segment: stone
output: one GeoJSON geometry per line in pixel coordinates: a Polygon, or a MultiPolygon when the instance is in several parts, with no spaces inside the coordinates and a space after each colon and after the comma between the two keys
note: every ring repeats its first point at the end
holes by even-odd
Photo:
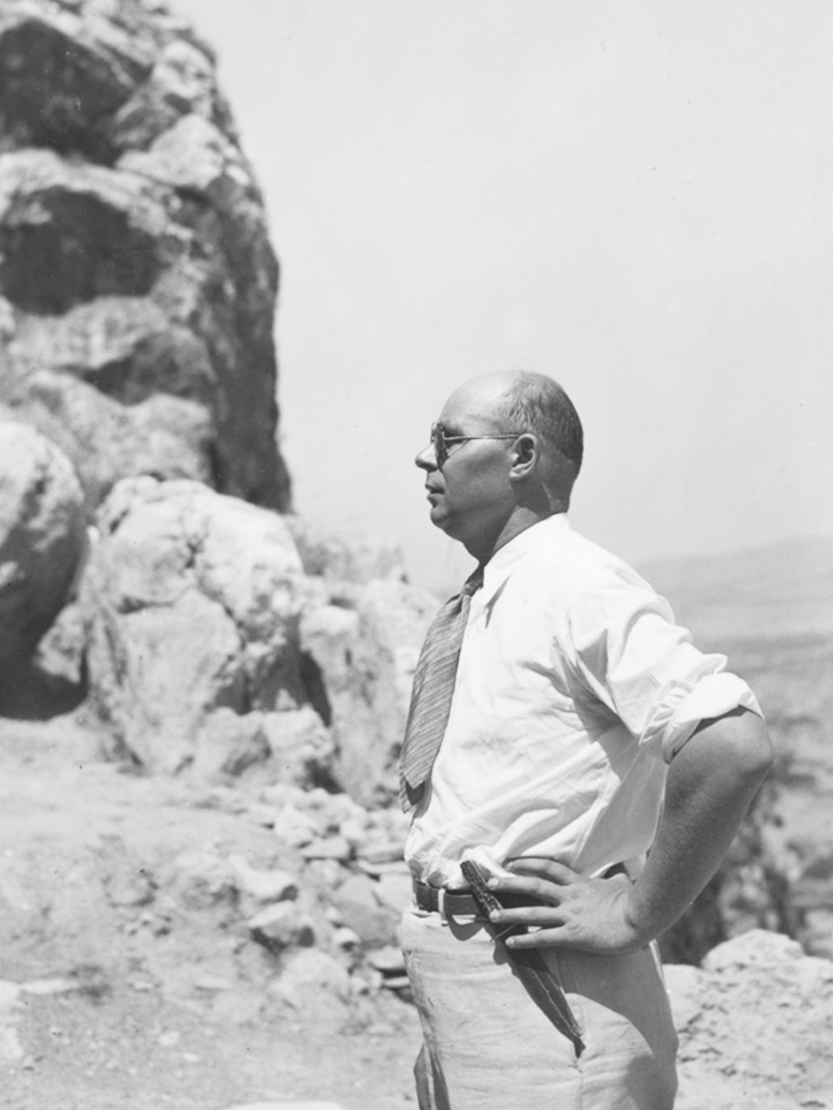
{"type": "Polygon", "coordinates": [[[405,973],[405,965],[401,950],[395,946],[386,946],[370,953],[367,958],[371,966],[386,976],[393,976],[405,973]]]}
{"type": "Polygon", "coordinates": [[[383,905],[389,907],[401,915],[411,904],[413,900],[413,890],[412,877],[404,863],[401,871],[394,871],[382,873],[376,883],[376,896],[383,905]]]}
{"type": "Polygon", "coordinates": [[[87,630],[81,606],[74,600],[63,607],[43,637],[39,641],[33,657],[34,665],[41,674],[81,689],[85,683],[86,649],[87,630]]]}
{"type": "Polygon", "coordinates": [[[77,568],[86,544],[81,487],[71,463],[56,445],[26,424],[0,419],[0,602],[0,662],[18,661],[28,658],[65,603],[77,568]]]}
{"type": "Polygon", "coordinates": [[[252,867],[243,856],[236,854],[228,858],[234,871],[240,892],[256,904],[263,904],[296,899],[298,894],[298,879],[288,872],[278,869],[264,870],[252,867]]]}
{"type": "Polygon", "coordinates": [[[405,581],[404,557],[400,545],[393,538],[370,534],[348,536],[328,531],[319,524],[294,514],[289,514],[286,519],[297,545],[305,571],[308,575],[363,585],[377,579],[405,581]]]}
{"type": "Polygon", "coordinates": [[[269,810],[274,815],[271,824],[276,837],[290,847],[299,848],[311,843],[317,834],[317,825],[312,815],[291,804],[287,804],[277,811],[269,810]]]}
{"type": "Polygon", "coordinates": [[[84,492],[86,516],[92,520],[95,508],[106,498],[117,481],[133,474],[150,474],[162,479],[186,478],[213,485],[212,432],[210,415],[204,405],[187,399],[160,394],[126,407],[86,382],[50,369],[37,369],[23,377],[7,375],[0,382],[0,398],[5,398],[17,418],[33,425],[62,449],[75,467],[84,492]]]}
{"type": "Polygon", "coordinates": [[[72,979],[62,978],[54,978],[50,979],[41,979],[24,982],[19,985],[22,992],[38,996],[48,996],[71,993],[79,989],[77,981],[72,979]]]}
{"type": "Polygon", "coordinates": [[[319,985],[335,991],[343,997],[349,996],[349,974],[341,962],[319,949],[308,949],[294,952],[284,964],[280,978],[284,986],[300,987],[309,984],[319,985]]]}
{"type": "Polygon", "coordinates": [[[382,981],[382,986],[387,989],[408,996],[408,1001],[413,1001],[411,994],[411,985],[409,977],[405,974],[385,976],[382,981]]]}
{"type": "Polygon", "coordinates": [[[366,822],[351,817],[344,820],[339,826],[339,834],[350,846],[355,851],[359,851],[365,842],[366,834],[366,822]]]}
{"type": "Polygon", "coordinates": [[[298,623],[303,602],[304,582],[293,541],[280,516],[189,481],[162,482],[146,476],[118,483],[97,516],[100,536],[84,576],[80,594],[89,633],[88,668],[91,701],[115,737],[118,746],[151,771],[173,772],[196,762],[211,774],[232,775],[268,755],[269,742],[257,712],[274,710],[280,703],[295,709],[306,699],[299,672],[298,623]],[[221,710],[221,717],[211,726],[208,718],[221,710]]]}
{"type": "Polygon", "coordinates": [[[248,919],[247,926],[253,938],[272,952],[279,952],[286,948],[298,946],[311,946],[315,940],[315,933],[313,924],[307,915],[302,912],[295,902],[283,901],[269,905],[248,919]]]}
{"type": "Polygon", "coordinates": [[[705,957],[702,964],[704,971],[719,972],[733,969],[767,967],[780,964],[786,961],[798,961],[804,958],[804,951],[799,943],[782,934],[758,929],[754,929],[714,948],[705,957]]]}
{"type": "MultiPolygon", "coordinates": [[[[262,726],[269,752],[270,777],[281,782],[304,786],[329,778],[334,756],[334,742],[331,734],[311,705],[302,705],[297,708],[263,713],[262,726]]],[[[303,660],[301,676],[303,681],[303,660]]]]}
{"type": "Polygon", "coordinates": [[[340,915],[342,924],[356,932],[364,947],[375,948],[396,944],[400,914],[380,903],[376,893],[376,884],[368,876],[357,874],[352,876],[329,896],[340,915]]]}
{"type": "Polygon", "coordinates": [[[375,580],[362,587],[351,607],[326,603],[306,607],[301,625],[301,648],[320,674],[323,705],[317,705],[321,717],[331,726],[336,749],[332,772],[338,784],[362,805],[373,806],[389,803],[396,797],[398,786],[398,757],[407,716],[413,673],[426,630],[438,607],[435,596],[395,580],[375,580]]]}
{"type": "Polygon", "coordinates": [[[350,973],[337,959],[315,948],[306,948],[292,951],[284,961],[280,974],[269,986],[269,996],[297,1008],[310,1006],[313,991],[329,996],[334,1001],[347,1001],[350,996],[350,973]]]}
{"type": "Polygon", "coordinates": [[[4,360],[0,397],[39,427],[61,428],[63,443],[76,442],[86,454],[83,482],[89,516],[117,480],[146,472],[203,479],[221,491],[283,511],[291,507],[289,475],[277,448],[276,362],[272,329],[279,271],[268,237],[262,199],[217,81],[213,54],[186,23],[160,5],[114,0],[56,3],[52,0],[5,0],[0,11],[0,102],[3,106],[3,138],[0,147],[0,356],[4,360]],[[122,437],[94,415],[109,409],[122,437]]]}
{"type": "Polygon", "coordinates": [[[237,885],[234,872],[227,860],[217,853],[208,849],[201,850],[195,849],[179,853],[158,875],[159,886],[170,892],[186,910],[205,910],[220,906],[235,906],[237,898],[237,885]]]}
{"type": "Polygon", "coordinates": [[[663,967],[679,1037],[680,1106],[726,1109],[756,1105],[794,1106],[832,1087],[833,1071],[829,1050],[830,1031],[833,1026],[833,965],[827,960],[804,955],[799,945],[784,935],[755,928],[720,945],[708,954],[701,969],[681,964],[663,967]]]}
{"type": "Polygon", "coordinates": [[[340,833],[343,823],[355,821],[366,825],[370,814],[345,791],[335,792],[319,786],[305,793],[305,801],[316,815],[323,833],[340,833]]]}
{"type": "Polygon", "coordinates": [[[391,841],[374,839],[373,841],[367,841],[362,845],[360,856],[362,861],[372,867],[374,866],[380,868],[390,864],[395,864],[403,859],[405,842],[404,840],[391,841]]]}
{"type": "Polygon", "coordinates": [[[197,736],[196,751],[191,767],[195,777],[203,781],[224,781],[229,778],[239,777],[247,769],[263,763],[268,759],[270,750],[263,728],[263,716],[259,712],[240,714],[227,707],[220,706],[209,715],[197,736]]]}
{"type": "Polygon", "coordinates": [[[333,935],[333,944],[338,948],[342,949],[347,952],[351,952],[360,946],[361,940],[357,933],[353,930],[346,926],[337,926],[333,935]]]}
{"type": "Polygon", "coordinates": [[[301,853],[304,858],[310,860],[334,860],[340,862],[346,862],[352,857],[352,847],[346,839],[340,836],[332,836],[320,839],[316,839],[301,849],[301,853]]]}
{"type": "Polygon", "coordinates": [[[350,874],[346,863],[334,858],[314,858],[306,860],[305,877],[311,886],[316,886],[320,891],[336,890],[345,880],[346,875],[350,874]]]}

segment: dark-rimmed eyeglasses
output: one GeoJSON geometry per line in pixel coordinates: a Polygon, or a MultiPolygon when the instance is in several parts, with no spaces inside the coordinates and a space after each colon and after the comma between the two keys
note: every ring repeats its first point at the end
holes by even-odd
{"type": "Polygon", "coordinates": [[[514,439],[523,434],[519,432],[485,435],[447,435],[444,426],[440,423],[434,423],[431,428],[430,437],[436,460],[437,466],[441,468],[449,458],[449,445],[473,440],[496,439],[514,439]]]}

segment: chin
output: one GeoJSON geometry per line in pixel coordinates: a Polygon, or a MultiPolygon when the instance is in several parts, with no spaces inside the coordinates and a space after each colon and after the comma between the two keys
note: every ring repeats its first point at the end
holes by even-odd
{"type": "Polygon", "coordinates": [[[439,506],[432,506],[429,512],[429,518],[434,526],[449,534],[449,519],[439,506]]]}

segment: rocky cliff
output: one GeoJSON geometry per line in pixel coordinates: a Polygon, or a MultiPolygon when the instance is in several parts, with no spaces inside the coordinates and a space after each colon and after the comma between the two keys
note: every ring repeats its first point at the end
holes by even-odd
{"type": "Polygon", "coordinates": [[[389,542],[336,540],[291,515],[290,480],[276,446],[278,416],[273,328],[278,268],[268,237],[262,201],[216,78],[212,50],[157,0],[4,0],[0,7],[0,620],[0,712],[43,715],[86,699],[107,730],[106,751],[155,773],[184,771],[214,782],[255,770],[270,780],[346,787],[364,803],[386,800],[395,790],[395,762],[418,644],[436,601],[404,584],[399,552],[389,542]]]}
{"type": "Polygon", "coordinates": [[[141,473],[198,479],[227,494],[284,511],[290,507],[290,480],[277,448],[276,363],[272,329],[279,268],[268,239],[262,200],[216,79],[213,54],[189,26],[152,0],[6,0],[0,7],[0,399],[57,443],[74,465],[84,489],[89,517],[117,479],[141,473]]]}

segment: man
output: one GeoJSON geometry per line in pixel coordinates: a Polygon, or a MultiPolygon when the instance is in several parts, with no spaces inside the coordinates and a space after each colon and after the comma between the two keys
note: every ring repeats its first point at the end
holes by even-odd
{"type": "Polygon", "coordinates": [[[419,454],[433,524],[464,545],[479,565],[460,597],[448,602],[428,636],[417,671],[402,761],[402,803],[415,811],[405,853],[414,878],[415,904],[403,917],[402,945],[425,1036],[416,1074],[420,1107],[441,1110],[638,1110],[668,1110],[674,1102],[676,1039],[653,940],[682,914],[715,871],[772,761],[770,745],[757,702],[744,682],[725,671],[725,656],[699,653],[660,597],[624,562],[574,533],[565,516],[582,459],[583,433],[574,407],[560,386],[543,375],[507,371],[474,378],[450,395],[432,431],[431,445],[419,454]],[[486,917],[463,876],[463,861],[479,863],[503,908],[486,917]]]}

